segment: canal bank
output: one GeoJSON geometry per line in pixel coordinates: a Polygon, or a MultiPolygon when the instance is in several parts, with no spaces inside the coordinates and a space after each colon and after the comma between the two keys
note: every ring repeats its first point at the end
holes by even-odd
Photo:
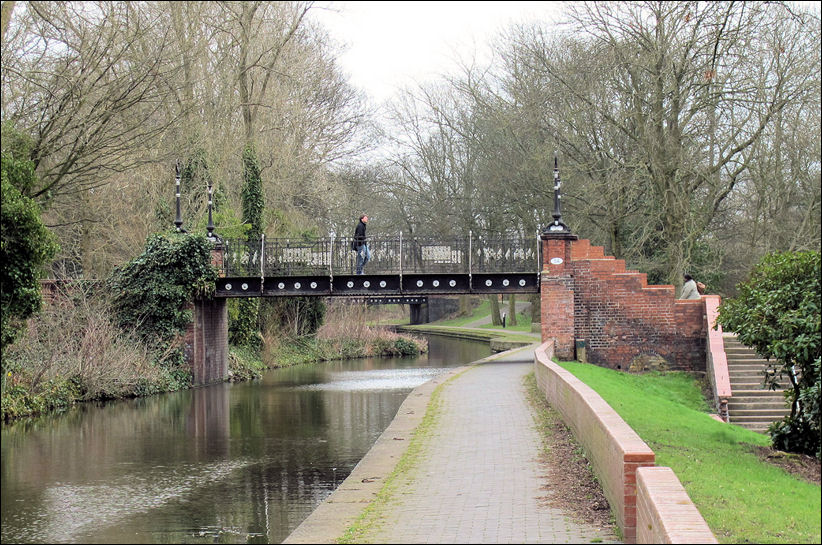
{"type": "Polygon", "coordinates": [[[64,414],[5,424],[2,431],[3,502],[0,517],[0,540],[4,543],[281,543],[345,479],[391,422],[411,391],[434,377],[491,354],[486,343],[431,336],[427,353],[400,358],[365,358],[298,365],[266,371],[260,380],[226,383],[155,396],[101,404],[86,403],[64,414]]]}
{"type": "Polygon", "coordinates": [[[540,333],[520,332],[502,329],[475,328],[458,326],[418,325],[412,326],[395,326],[394,331],[403,333],[435,335],[488,342],[492,352],[498,353],[527,346],[540,341],[540,333]]]}
{"type": "Polygon", "coordinates": [[[616,539],[608,530],[575,523],[563,513],[546,505],[544,498],[552,488],[538,462],[542,445],[524,394],[523,379],[532,369],[534,344],[484,358],[440,376],[411,391],[392,422],[343,483],[283,542],[290,543],[380,542],[386,543],[453,542],[612,542],[616,539]]]}

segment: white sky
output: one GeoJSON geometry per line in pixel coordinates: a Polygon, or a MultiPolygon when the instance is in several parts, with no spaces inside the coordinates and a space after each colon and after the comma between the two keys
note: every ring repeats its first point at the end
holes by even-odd
{"type": "MultiPolygon", "coordinates": [[[[461,1],[331,1],[317,3],[310,13],[330,32],[331,36],[349,47],[339,60],[341,66],[349,75],[351,84],[363,89],[378,103],[390,98],[399,88],[430,79],[453,70],[457,58],[469,59],[476,52],[480,61],[488,60],[488,41],[512,23],[526,22],[537,20],[549,23],[559,21],[564,2],[554,1],[461,1]]],[[[819,13],[819,1],[789,1],[790,5],[819,13]]]]}
{"type": "Polygon", "coordinates": [[[349,47],[339,60],[341,66],[349,75],[352,84],[363,89],[378,103],[392,96],[399,88],[430,79],[452,70],[457,58],[470,58],[476,50],[482,60],[489,40],[510,24],[538,19],[546,22],[555,20],[561,9],[561,2],[491,1],[472,2],[432,1],[342,1],[317,4],[320,8],[328,6],[332,9],[312,9],[314,18],[320,21],[333,37],[349,47]]]}

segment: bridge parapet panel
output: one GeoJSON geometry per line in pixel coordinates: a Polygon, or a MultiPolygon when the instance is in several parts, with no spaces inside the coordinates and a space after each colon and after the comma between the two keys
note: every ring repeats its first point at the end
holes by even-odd
{"type": "Polygon", "coordinates": [[[401,293],[400,277],[397,275],[377,275],[366,274],[362,275],[335,275],[333,279],[332,290],[332,294],[337,295],[369,295],[374,294],[378,295],[397,294],[401,293]]]}
{"type": "Polygon", "coordinates": [[[281,277],[267,277],[264,279],[263,296],[293,296],[297,295],[312,296],[331,295],[331,285],[330,278],[326,276],[283,276],[281,277]]]}
{"type": "Polygon", "coordinates": [[[215,297],[258,297],[263,295],[262,284],[262,279],[259,277],[224,277],[217,280],[215,297]]]}

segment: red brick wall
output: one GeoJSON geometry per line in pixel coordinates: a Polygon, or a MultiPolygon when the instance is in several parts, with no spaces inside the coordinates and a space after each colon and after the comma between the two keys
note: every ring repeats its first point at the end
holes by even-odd
{"type": "Polygon", "coordinates": [[[570,276],[558,277],[552,277],[542,276],[541,281],[541,296],[542,336],[542,341],[551,340],[555,342],[554,347],[557,357],[567,360],[575,359],[574,350],[575,337],[574,318],[574,301],[573,280],[570,276]]]}
{"type": "Polygon", "coordinates": [[[227,308],[226,299],[213,299],[209,300],[198,300],[189,308],[193,308],[193,319],[184,336],[184,352],[186,361],[191,365],[192,373],[192,382],[195,386],[224,381],[228,377],[227,308]]]}
{"type": "Polygon", "coordinates": [[[665,467],[644,467],[637,470],[637,512],[636,543],[686,543],[691,544],[718,543],[718,541],[693,503],[671,468],[665,467]]]}
{"type": "MultiPolygon", "coordinates": [[[[601,247],[591,247],[589,240],[553,241],[570,244],[569,254],[571,259],[568,268],[573,279],[574,301],[574,332],[576,339],[585,341],[587,361],[612,368],[640,370],[654,368],[695,371],[705,371],[706,365],[705,342],[707,331],[705,320],[705,306],[703,300],[680,301],[675,298],[675,288],[669,285],[649,286],[645,274],[626,270],[624,261],[605,256],[601,247]]],[[[548,304],[544,299],[554,295],[550,290],[543,295],[543,310],[548,304]]]]}
{"type": "Polygon", "coordinates": [[[569,372],[552,362],[553,355],[552,343],[546,342],[535,351],[535,373],[538,385],[548,401],[561,414],[564,421],[573,431],[576,438],[583,446],[622,531],[626,543],[634,543],[636,538],[637,472],[639,467],[654,466],[655,454],[627,424],[599,395],[569,372]]]}

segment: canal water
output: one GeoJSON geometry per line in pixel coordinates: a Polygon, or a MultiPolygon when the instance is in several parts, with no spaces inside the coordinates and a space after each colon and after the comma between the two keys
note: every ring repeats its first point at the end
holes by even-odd
{"type": "Polygon", "coordinates": [[[450,368],[489,356],[488,343],[430,336],[429,353],[418,357],[361,359],[296,366],[267,372],[262,379],[243,383],[217,385],[148,398],[97,405],[85,404],[65,414],[5,425],[2,430],[2,491],[0,536],[2,543],[280,543],[343,481],[392,420],[410,390],[450,368]]]}

